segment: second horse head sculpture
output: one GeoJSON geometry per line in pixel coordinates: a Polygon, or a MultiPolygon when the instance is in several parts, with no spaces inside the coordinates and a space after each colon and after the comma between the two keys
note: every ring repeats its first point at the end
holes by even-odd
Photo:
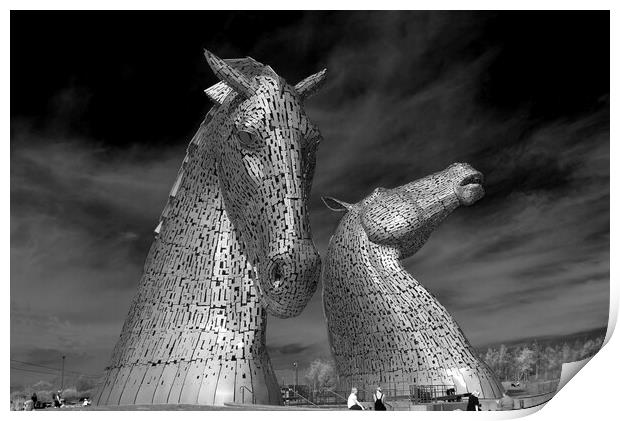
{"type": "Polygon", "coordinates": [[[436,227],[460,205],[470,206],[484,196],[482,174],[467,164],[453,164],[442,171],[393,189],[377,189],[358,203],[349,204],[332,199],[347,211],[331,239],[323,265],[323,300],[330,344],[343,387],[355,385],[368,389],[375,385],[409,391],[411,386],[452,388],[457,393],[481,392],[483,398],[501,398],[503,389],[489,368],[481,361],[452,316],[401,264],[401,260],[412,255],[422,247],[436,227]]]}

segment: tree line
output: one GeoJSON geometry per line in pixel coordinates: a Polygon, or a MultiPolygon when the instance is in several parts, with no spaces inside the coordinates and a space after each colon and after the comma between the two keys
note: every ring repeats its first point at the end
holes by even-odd
{"type": "MultiPolygon", "coordinates": [[[[542,342],[535,340],[530,342],[510,345],[502,344],[496,347],[488,347],[485,351],[481,351],[479,356],[495,373],[501,381],[535,381],[556,380],[560,378],[562,364],[592,357],[602,346],[604,339],[604,335],[598,335],[591,338],[583,338],[570,341],[542,342]]],[[[298,386],[298,391],[302,396],[311,398],[325,389],[335,390],[338,377],[332,360],[315,359],[303,374],[306,384],[298,386]]]]}
{"type": "Polygon", "coordinates": [[[526,344],[521,344],[510,346],[502,344],[497,347],[488,347],[486,351],[480,353],[481,359],[494,371],[501,381],[515,381],[548,380],[559,379],[563,363],[581,360],[593,356],[603,345],[604,335],[589,339],[578,339],[571,342],[541,344],[536,341],[526,344]]]}

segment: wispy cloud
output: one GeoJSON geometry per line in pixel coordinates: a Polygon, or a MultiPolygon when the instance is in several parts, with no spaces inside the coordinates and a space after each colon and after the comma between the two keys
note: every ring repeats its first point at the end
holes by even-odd
{"type": "Polygon", "coordinates": [[[11,190],[11,347],[18,354],[33,349],[88,350],[91,358],[80,362],[73,358],[72,364],[88,364],[86,371],[101,370],[106,364],[135,291],[158,218],[184,152],[182,148],[154,151],[137,146],[124,151],[111,151],[91,143],[62,137],[50,139],[31,132],[14,133],[12,145],[11,190]]]}

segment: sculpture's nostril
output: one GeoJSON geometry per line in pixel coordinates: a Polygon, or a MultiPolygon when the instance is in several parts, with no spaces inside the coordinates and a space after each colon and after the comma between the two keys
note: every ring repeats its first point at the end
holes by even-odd
{"type": "Polygon", "coordinates": [[[484,180],[482,174],[480,173],[475,173],[469,175],[462,180],[459,185],[464,186],[472,184],[482,184],[484,180]]]}
{"type": "Polygon", "coordinates": [[[311,240],[293,242],[286,248],[274,251],[267,258],[266,276],[263,280],[262,287],[264,292],[272,299],[279,302],[283,302],[289,299],[288,296],[301,293],[300,291],[310,290],[314,291],[318,281],[318,275],[320,271],[320,258],[311,240]]]}

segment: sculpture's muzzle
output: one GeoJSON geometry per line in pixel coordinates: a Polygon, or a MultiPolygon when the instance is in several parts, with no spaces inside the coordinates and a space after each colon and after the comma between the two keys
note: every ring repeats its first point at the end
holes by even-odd
{"type": "Polygon", "coordinates": [[[295,316],[301,312],[316,290],[320,272],[320,257],[312,241],[308,239],[288,241],[285,247],[274,250],[267,256],[265,264],[259,267],[264,268],[259,275],[261,302],[267,311],[272,315],[283,318],[295,316]]]}
{"type": "Polygon", "coordinates": [[[479,172],[472,169],[470,173],[466,174],[454,188],[457,197],[461,205],[469,206],[481,199],[485,193],[482,185],[483,181],[483,175],[479,172]]]}

